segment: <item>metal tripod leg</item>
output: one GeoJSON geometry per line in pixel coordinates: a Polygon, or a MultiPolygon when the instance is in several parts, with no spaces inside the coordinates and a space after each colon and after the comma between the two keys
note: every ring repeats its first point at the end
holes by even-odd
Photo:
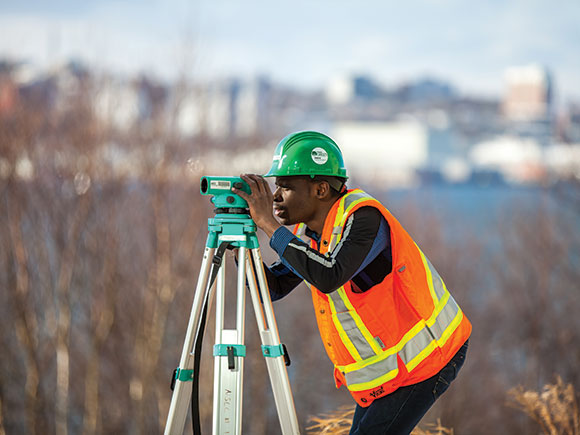
{"type": "Polygon", "coordinates": [[[164,434],[166,435],[175,434],[182,434],[187,416],[192,388],[191,378],[193,375],[192,371],[194,363],[193,348],[197,330],[199,326],[203,302],[207,294],[211,289],[207,288],[211,262],[215,249],[206,247],[205,249],[199,276],[196,288],[194,300],[188,326],[184,345],[181,356],[176,380],[171,402],[164,434]]]}
{"type": "Polygon", "coordinates": [[[272,305],[259,248],[251,249],[253,261],[255,267],[259,289],[256,285],[256,277],[254,271],[249,257],[246,261],[246,267],[250,292],[262,343],[262,347],[265,357],[281,427],[284,435],[299,434],[299,428],[289,380],[285,363],[285,348],[281,345],[272,305]]]}
{"type": "MultiPolygon", "coordinates": [[[[217,278],[216,305],[216,327],[214,353],[214,390],[213,413],[213,434],[241,434],[242,422],[243,366],[245,351],[244,341],[245,295],[245,271],[243,267],[238,267],[236,315],[236,330],[224,330],[225,288],[224,290],[225,258],[217,278]]],[[[245,264],[246,258],[246,248],[240,247],[238,255],[239,264],[245,264]]]]}

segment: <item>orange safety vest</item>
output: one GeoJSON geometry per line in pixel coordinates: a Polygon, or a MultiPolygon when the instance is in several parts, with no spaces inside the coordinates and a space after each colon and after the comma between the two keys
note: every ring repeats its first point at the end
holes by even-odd
{"type": "MultiPolygon", "coordinates": [[[[327,295],[307,283],[311,289],[314,307],[320,334],[327,353],[335,367],[334,375],[337,388],[344,384],[359,405],[366,407],[374,400],[395,391],[399,387],[418,383],[435,375],[447,364],[469,337],[472,329],[471,324],[449,292],[441,278],[431,263],[400,224],[382,204],[360,189],[350,190],[335,203],[326,218],[319,250],[313,240],[309,241],[312,248],[329,257],[332,251],[340,242],[347,217],[363,206],[372,206],[379,210],[387,221],[390,229],[393,269],[382,282],[362,293],[353,293],[351,281],[327,295]]],[[[305,224],[297,224],[293,233],[300,237],[304,236],[305,224]]]]}

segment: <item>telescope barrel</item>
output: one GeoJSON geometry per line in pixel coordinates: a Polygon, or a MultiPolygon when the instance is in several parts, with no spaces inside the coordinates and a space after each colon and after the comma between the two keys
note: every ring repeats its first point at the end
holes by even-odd
{"type": "Polygon", "coordinates": [[[203,195],[208,195],[212,196],[211,201],[216,207],[218,209],[247,209],[248,205],[246,201],[238,195],[232,192],[232,187],[238,189],[250,194],[251,190],[248,184],[241,177],[212,176],[202,176],[200,183],[200,193],[203,195]]]}

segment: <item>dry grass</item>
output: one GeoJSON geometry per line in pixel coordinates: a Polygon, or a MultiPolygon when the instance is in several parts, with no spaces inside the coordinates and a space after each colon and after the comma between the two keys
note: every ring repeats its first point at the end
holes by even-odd
{"type": "Polygon", "coordinates": [[[306,428],[308,434],[331,435],[347,435],[350,429],[355,408],[350,406],[345,406],[330,414],[324,414],[320,417],[312,416],[308,420],[314,424],[306,428]]]}
{"type": "Polygon", "coordinates": [[[580,416],[574,388],[571,384],[565,384],[559,375],[555,384],[547,384],[540,393],[533,391],[526,391],[521,385],[508,391],[509,400],[508,405],[522,411],[532,418],[541,428],[544,434],[555,435],[580,435],[580,416]]]}
{"type": "MultiPolygon", "coordinates": [[[[355,408],[349,406],[343,407],[332,413],[323,415],[319,417],[315,416],[311,416],[309,420],[312,424],[307,428],[308,434],[315,435],[346,435],[349,433],[355,408]]],[[[453,429],[446,428],[442,426],[439,419],[436,424],[427,424],[427,429],[415,428],[410,435],[453,435],[453,429]]]]}

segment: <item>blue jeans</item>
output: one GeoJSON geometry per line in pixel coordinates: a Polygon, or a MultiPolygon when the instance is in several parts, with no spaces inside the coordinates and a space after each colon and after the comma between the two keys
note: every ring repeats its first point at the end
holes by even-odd
{"type": "Polygon", "coordinates": [[[349,435],[409,434],[433,404],[447,389],[452,381],[456,378],[457,374],[464,363],[468,345],[467,340],[446,366],[436,375],[417,384],[401,387],[390,394],[374,401],[366,409],[357,404],[353,419],[353,423],[349,435]]]}

